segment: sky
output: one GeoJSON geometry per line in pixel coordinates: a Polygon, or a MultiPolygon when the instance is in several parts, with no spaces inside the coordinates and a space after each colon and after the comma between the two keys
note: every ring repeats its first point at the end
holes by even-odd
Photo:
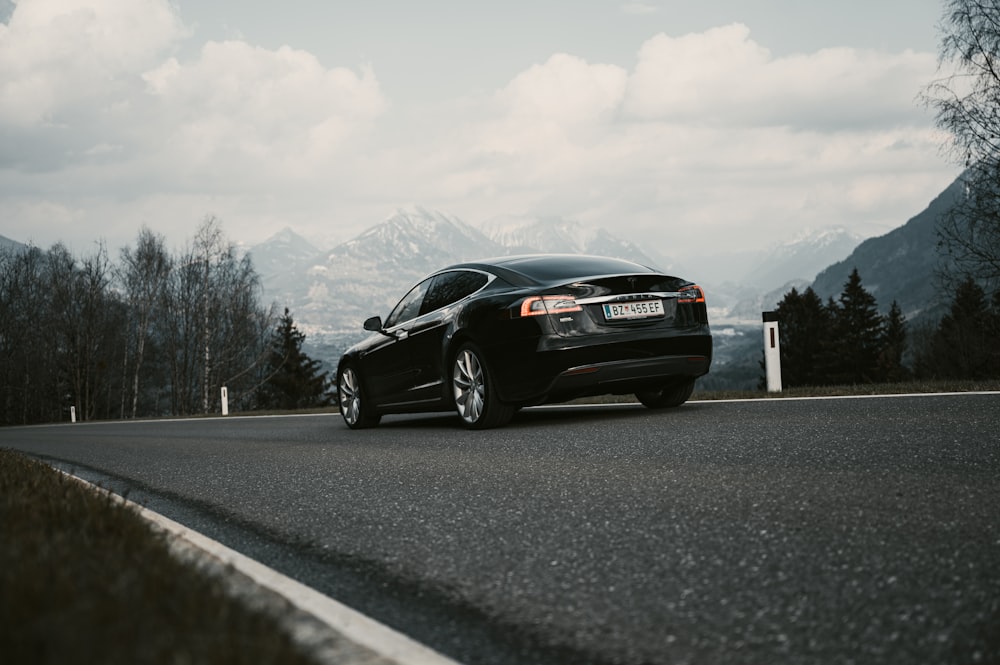
{"type": "Polygon", "coordinates": [[[302,0],[0,0],[0,235],[45,248],[58,241],[85,254],[103,240],[112,251],[133,243],[143,225],[164,236],[169,247],[183,247],[207,216],[217,217],[230,240],[251,246],[289,227],[326,249],[354,236],[404,208],[427,207],[479,226],[502,217],[559,217],[598,227],[675,257],[766,247],[827,227],[842,227],[866,237],[884,234],[923,210],[960,172],[943,149],[946,140],[917,96],[941,72],[938,59],[940,0],[788,0],[642,1],[302,0]]]}

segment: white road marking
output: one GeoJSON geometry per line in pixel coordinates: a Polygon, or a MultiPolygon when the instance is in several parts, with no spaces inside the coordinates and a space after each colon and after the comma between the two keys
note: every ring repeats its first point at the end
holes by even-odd
{"type": "MultiPolygon", "coordinates": [[[[134,508],[144,518],[195,548],[205,556],[211,557],[241,573],[260,586],[281,596],[298,608],[308,613],[348,640],[400,665],[456,665],[460,664],[403,634],[373,619],[222,544],[173,520],[122,497],[113,495],[118,499],[134,508]]],[[[81,478],[65,474],[99,491],[106,491],[81,478]]]]}
{"type": "MultiPolygon", "coordinates": [[[[836,400],[887,398],[935,397],[950,396],[985,395],[995,395],[1000,396],[1000,391],[960,391],[956,392],[932,393],[869,394],[863,395],[847,395],[784,397],[780,396],[753,398],[721,399],[689,400],[685,404],[742,403],[750,404],[786,401],[836,400]]],[[[595,403],[541,405],[527,408],[540,410],[547,409],[596,408],[604,408],[630,406],[639,407],[643,405],[637,402],[595,403]]]]}

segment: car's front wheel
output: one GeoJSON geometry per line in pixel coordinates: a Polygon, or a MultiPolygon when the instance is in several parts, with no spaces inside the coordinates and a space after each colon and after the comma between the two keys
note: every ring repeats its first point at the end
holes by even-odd
{"type": "Polygon", "coordinates": [[[468,427],[474,429],[484,429],[502,426],[510,420],[514,412],[514,406],[501,402],[496,392],[492,377],[485,363],[480,350],[472,344],[464,344],[458,351],[454,359],[452,375],[453,396],[458,413],[468,427]]]}
{"type": "Polygon", "coordinates": [[[679,406],[689,399],[694,389],[695,379],[684,379],[678,383],[670,383],[657,390],[637,392],[635,397],[645,406],[652,409],[666,408],[679,406]]]}
{"type": "Polygon", "coordinates": [[[338,376],[338,401],[341,414],[346,424],[352,429],[359,429],[373,427],[379,423],[381,417],[368,402],[358,373],[352,364],[346,364],[340,368],[338,376]]]}

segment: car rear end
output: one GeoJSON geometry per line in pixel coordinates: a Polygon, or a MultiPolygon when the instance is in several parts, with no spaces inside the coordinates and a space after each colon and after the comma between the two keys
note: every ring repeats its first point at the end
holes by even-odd
{"type": "Polygon", "coordinates": [[[509,396],[515,400],[524,400],[533,392],[535,401],[559,401],[585,395],[630,393],[658,388],[673,382],[689,381],[708,372],[711,361],[712,343],[704,294],[700,287],[685,280],[653,272],[636,272],[576,279],[560,284],[550,284],[538,292],[521,299],[512,306],[511,317],[537,321],[542,332],[529,366],[523,365],[516,369],[530,379],[520,381],[523,394],[509,396]]]}

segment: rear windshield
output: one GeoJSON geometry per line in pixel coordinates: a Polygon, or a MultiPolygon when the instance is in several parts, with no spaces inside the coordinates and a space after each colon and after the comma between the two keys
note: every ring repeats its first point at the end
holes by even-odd
{"type": "Polygon", "coordinates": [[[584,277],[610,275],[646,273],[654,272],[648,268],[631,262],[613,258],[582,256],[548,256],[544,258],[528,256],[505,261],[501,265],[506,268],[520,273],[540,282],[566,281],[584,277]]]}

